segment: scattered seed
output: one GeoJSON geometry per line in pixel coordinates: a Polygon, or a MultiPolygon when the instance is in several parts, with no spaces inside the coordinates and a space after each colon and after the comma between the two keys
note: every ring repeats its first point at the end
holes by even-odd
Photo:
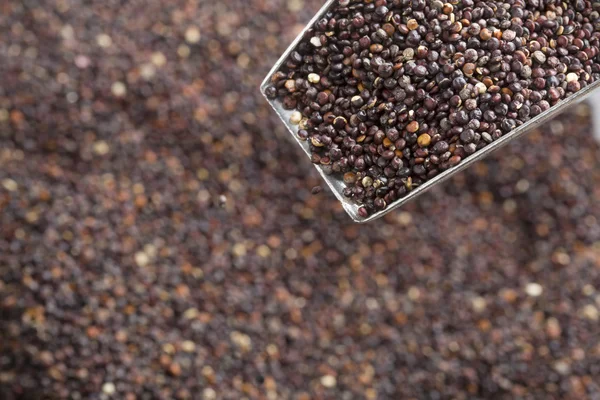
{"type": "Polygon", "coordinates": [[[197,27],[193,26],[192,27],[188,27],[185,32],[185,41],[191,44],[195,44],[199,42],[201,38],[201,34],[199,29],[197,27]]]}
{"type": "Polygon", "coordinates": [[[528,295],[532,297],[538,297],[542,294],[543,290],[543,288],[540,284],[533,282],[535,283],[528,283],[526,286],[525,290],[527,294],[528,295]]]}
{"type": "Polygon", "coordinates": [[[116,82],[112,84],[111,89],[112,94],[116,97],[123,97],[127,94],[127,89],[124,83],[122,82],[116,82]]]}
{"type": "Polygon", "coordinates": [[[337,382],[335,377],[331,375],[325,375],[321,377],[321,381],[320,379],[322,385],[327,388],[332,388],[336,386],[337,382]]]}

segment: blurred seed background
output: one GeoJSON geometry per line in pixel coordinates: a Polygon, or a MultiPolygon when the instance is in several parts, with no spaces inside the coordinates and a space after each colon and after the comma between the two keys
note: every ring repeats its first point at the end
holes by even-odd
{"type": "Polygon", "coordinates": [[[600,149],[592,137],[589,108],[582,105],[483,162],[375,225],[353,225],[331,193],[310,194],[320,179],[259,94],[258,87],[268,70],[322,3],[315,0],[129,0],[4,0],[0,5],[0,399],[465,399],[469,398],[600,399],[600,149]]]}

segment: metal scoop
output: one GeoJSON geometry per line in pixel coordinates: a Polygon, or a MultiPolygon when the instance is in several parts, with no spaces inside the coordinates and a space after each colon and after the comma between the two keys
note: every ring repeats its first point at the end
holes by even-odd
{"type": "Polygon", "coordinates": [[[600,89],[592,92],[588,99],[588,103],[590,106],[592,114],[592,118],[594,126],[593,131],[596,139],[600,144],[600,89]]]}
{"type": "MultiPolygon", "coordinates": [[[[339,176],[326,174],[320,165],[314,165],[338,199],[347,213],[355,222],[362,223],[377,219],[412,200],[429,190],[435,185],[445,181],[455,174],[469,166],[473,163],[484,158],[491,153],[534,128],[550,120],[571,106],[589,98],[592,109],[595,136],[600,142],[600,89],[600,80],[584,88],[570,97],[563,100],[551,108],[478,151],[469,156],[456,166],[448,169],[414,189],[405,196],[388,205],[386,209],[374,213],[366,218],[361,217],[358,213],[359,205],[348,199],[342,194],[346,185],[339,176]]],[[[299,139],[298,134],[299,127],[290,123],[290,117],[293,111],[285,110],[279,100],[269,100],[265,93],[272,75],[279,70],[302,39],[306,31],[319,19],[325,14],[333,3],[339,0],[328,0],[284,53],[271,70],[261,85],[260,90],[281,119],[292,136],[310,158],[310,151],[308,143],[299,139]]]]}

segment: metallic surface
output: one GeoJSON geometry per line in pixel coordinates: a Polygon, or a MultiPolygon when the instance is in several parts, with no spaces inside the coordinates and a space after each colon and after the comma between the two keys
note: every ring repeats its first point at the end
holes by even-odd
{"type": "MultiPolygon", "coordinates": [[[[594,92],[590,103],[592,107],[595,123],[596,135],[600,138],[600,91],[594,91],[600,87],[600,81],[590,85],[541,114],[475,153],[464,160],[460,164],[445,171],[413,190],[404,197],[388,205],[386,209],[375,213],[366,218],[362,218],[358,214],[359,205],[344,197],[343,190],[346,186],[340,176],[325,174],[321,166],[315,165],[320,174],[335,195],[342,204],[344,209],[355,222],[362,223],[377,219],[414,199],[436,185],[448,179],[453,175],[466,168],[475,162],[482,159],[494,151],[523,135],[528,131],[550,120],[570,106],[584,100],[594,92]]],[[[315,22],[325,14],[336,0],[328,0],[284,53],[271,70],[261,85],[260,91],[265,95],[265,90],[269,84],[271,76],[278,71],[301,40],[306,32],[315,22]]],[[[300,140],[297,134],[298,126],[292,125],[289,121],[292,111],[285,110],[277,99],[273,101],[266,98],[284,123],[292,136],[310,158],[309,142],[300,140]]]]}
{"type": "Polygon", "coordinates": [[[591,108],[592,115],[592,119],[594,124],[594,133],[596,140],[600,141],[600,89],[592,93],[587,100],[591,108]]]}

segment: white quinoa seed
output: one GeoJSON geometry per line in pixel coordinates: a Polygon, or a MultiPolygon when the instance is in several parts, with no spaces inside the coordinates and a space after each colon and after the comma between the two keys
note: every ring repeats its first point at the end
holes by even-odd
{"type": "Polygon", "coordinates": [[[315,84],[319,83],[321,78],[318,74],[312,73],[308,75],[308,81],[311,83],[315,84]]]}
{"type": "Polygon", "coordinates": [[[337,381],[335,377],[331,375],[323,375],[320,380],[322,385],[327,388],[332,388],[336,386],[337,385],[337,381]]]}
{"type": "Polygon", "coordinates": [[[113,382],[107,382],[103,384],[102,389],[103,393],[109,395],[115,394],[116,388],[113,382]]]}
{"type": "Polygon", "coordinates": [[[294,125],[298,125],[301,121],[302,119],[302,115],[300,112],[296,111],[294,113],[293,111],[290,117],[290,123],[294,125]]]}
{"type": "Polygon", "coordinates": [[[579,78],[577,74],[572,72],[568,74],[567,73],[566,80],[568,82],[574,82],[579,80],[579,78]]]}
{"type": "Polygon", "coordinates": [[[532,297],[539,297],[543,292],[543,288],[540,284],[533,282],[527,284],[525,290],[526,294],[532,297]]]}

